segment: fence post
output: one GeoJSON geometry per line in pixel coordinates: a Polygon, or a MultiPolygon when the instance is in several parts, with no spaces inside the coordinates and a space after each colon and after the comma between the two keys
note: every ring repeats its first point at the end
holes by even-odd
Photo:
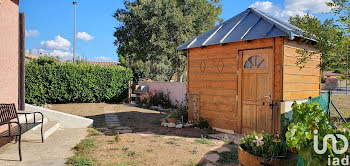
{"type": "Polygon", "coordinates": [[[330,113],[331,109],[330,111],[331,99],[331,92],[329,89],[328,94],[328,113],[330,117],[330,113]]]}

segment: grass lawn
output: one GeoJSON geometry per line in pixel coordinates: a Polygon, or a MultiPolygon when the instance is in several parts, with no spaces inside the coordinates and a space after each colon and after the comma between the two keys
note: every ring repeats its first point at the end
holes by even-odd
{"type": "MultiPolygon", "coordinates": [[[[349,122],[350,120],[350,95],[338,94],[334,94],[331,96],[334,104],[337,108],[343,117],[349,122]]],[[[343,123],[344,123],[332,105],[331,108],[331,117],[334,125],[339,126],[343,123]]]]}
{"type": "MultiPolygon", "coordinates": [[[[343,118],[350,118],[350,95],[338,94],[337,95],[333,94],[332,96],[332,100],[334,104],[338,109],[340,113],[345,117],[343,118]]],[[[332,106],[331,108],[331,117],[338,117],[338,115],[334,108],[332,106]]]]}
{"type": "Polygon", "coordinates": [[[128,106],[129,105],[98,103],[90,104],[87,103],[83,104],[56,104],[52,105],[51,109],[87,117],[98,121],[94,124],[97,129],[106,127],[103,121],[105,111],[111,112],[111,110],[117,113],[120,122],[122,126],[127,126],[133,129],[133,133],[120,134],[117,139],[116,132],[112,129],[114,134],[108,135],[102,133],[95,129],[89,129],[90,135],[75,147],[75,155],[68,160],[70,164],[79,165],[104,165],[108,166],[145,165],[172,165],[176,166],[199,165],[204,165],[210,161],[203,157],[207,154],[216,154],[221,157],[216,164],[221,165],[237,165],[237,145],[226,144],[221,140],[209,139],[205,138],[206,131],[194,128],[187,128],[179,129],[160,127],[160,119],[167,114],[151,110],[128,106]],[[215,150],[223,147],[227,148],[231,151],[220,153],[215,150]]]}

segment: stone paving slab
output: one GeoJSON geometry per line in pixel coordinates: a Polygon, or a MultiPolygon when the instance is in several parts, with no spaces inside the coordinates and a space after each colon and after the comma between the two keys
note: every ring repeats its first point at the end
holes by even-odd
{"type": "Polygon", "coordinates": [[[118,122],[106,122],[107,126],[109,124],[121,124],[118,122]]]}
{"type": "Polygon", "coordinates": [[[115,124],[111,125],[107,125],[110,127],[118,127],[122,125],[119,124],[115,124]]]}
{"type": "Polygon", "coordinates": [[[217,134],[210,134],[209,137],[220,140],[224,137],[226,136],[230,139],[228,140],[233,140],[235,144],[241,144],[241,138],[245,136],[241,134],[233,134],[223,133],[219,133],[217,134]]]}
{"type": "Polygon", "coordinates": [[[213,154],[215,153],[211,154],[208,154],[204,156],[205,159],[214,163],[218,161],[220,158],[221,157],[217,154],[213,154]]]}
{"type": "Polygon", "coordinates": [[[109,124],[121,124],[118,122],[106,122],[107,126],[109,124]]]}
{"type": "Polygon", "coordinates": [[[119,130],[117,131],[121,134],[128,133],[132,133],[132,130],[119,130]]]}
{"type": "Polygon", "coordinates": [[[119,125],[121,123],[117,122],[106,122],[107,126],[110,125],[119,125]]]}
{"type": "Polygon", "coordinates": [[[112,114],[106,114],[105,117],[112,118],[117,118],[119,116],[112,114]]]}
{"type": "Polygon", "coordinates": [[[119,120],[117,119],[106,119],[106,122],[119,122],[119,120]]]}
{"type": "Polygon", "coordinates": [[[118,127],[115,129],[120,130],[131,130],[131,128],[126,126],[120,126],[122,127],[118,127]]]}
{"type": "Polygon", "coordinates": [[[226,147],[222,147],[216,150],[218,153],[226,152],[230,151],[230,149],[226,147]]]}
{"type": "MultiPolygon", "coordinates": [[[[121,134],[128,133],[132,133],[132,129],[131,128],[126,126],[122,126],[120,125],[117,113],[112,109],[108,107],[106,107],[104,108],[105,116],[105,122],[108,128],[109,127],[116,127],[117,131],[121,134]]],[[[109,131],[110,132],[106,131],[108,132],[103,132],[107,135],[113,134],[109,131]]]]}
{"type": "Polygon", "coordinates": [[[144,132],[139,132],[135,133],[141,136],[147,136],[145,137],[155,136],[156,134],[154,132],[150,131],[146,131],[144,132]]]}
{"type": "Polygon", "coordinates": [[[204,166],[216,166],[210,163],[208,163],[204,166]]]}

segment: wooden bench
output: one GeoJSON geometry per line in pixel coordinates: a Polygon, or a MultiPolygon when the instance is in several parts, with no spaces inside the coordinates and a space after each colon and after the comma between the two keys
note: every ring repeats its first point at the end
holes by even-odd
{"type": "Polygon", "coordinates": [[[40,112],[30,112],[32,113],[18,112],[16,111],[15,104],[0,104],[0,137],[15,137],[16,143],[18,142],[19,155],[20,161],[22,161],[21,148],[21,136],[22,134],[38,125],[41,125],[41,141],[44,142],[43,135],[43,127],[44,117],[42,113],[40,112]],[[24,115],[25,119],[25,123],[20,123],[18,115],[24,115]],[[33,116],[33,121],[28,123],[28,119],[27,115],[29,115],[32,114],[33,116]],[[41,121],[36,122],[36,114],[40,115],[41,117],[41,121]]]}

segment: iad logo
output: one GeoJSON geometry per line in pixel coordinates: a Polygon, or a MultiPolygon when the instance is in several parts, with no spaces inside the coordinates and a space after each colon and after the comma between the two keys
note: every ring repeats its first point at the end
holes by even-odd
{"type": "MultiPolygon", "coordinates": [[[[337,148],[337,141],[335,136],[331,134],[327,134],[323,139],[323,143],[321,151],[318,147],[318,130],[314,130],[314,149],[317,154],[324,154],[327,150],[327,140],[330,139],[332,140],[332,149],[334,153],[339,154],[343,154],[347,151],[348,147],[348,142],[347,138],[343,135],[339,134],[335,134],[336,136],[344,141],[344,147],[343,147],[340,149],[337,148]]],[[[340,163],[343,165],[349,165],[349,156],[347,155],[346,154],[345,158],[340,159],[338,158],[333,158],[332,162],[330,156],[328,156],[328,165],[340,165],[340,163]]]]}
{"type": "Polygon", "coordinates": [[[323,139],[323,145],[321,150],[318,149],[318,138],[317,133],[318,135],[318,130],[314,130],[314,149],[317,154],[324,154],[326,152],[327,148],[327,140],[330,139],[332,140],[332,148],[334,152],[334,153],[339,154],[343,154],[347,151],[348,145],[348,141],[346,137],[340,134],[335,134],[336,136],[344,141],[344,146],[343,148],[338,150],[337,147],[336,142],[337,144],[336,138],[335,136],[331,134],[327,134],[323,139]]]}

